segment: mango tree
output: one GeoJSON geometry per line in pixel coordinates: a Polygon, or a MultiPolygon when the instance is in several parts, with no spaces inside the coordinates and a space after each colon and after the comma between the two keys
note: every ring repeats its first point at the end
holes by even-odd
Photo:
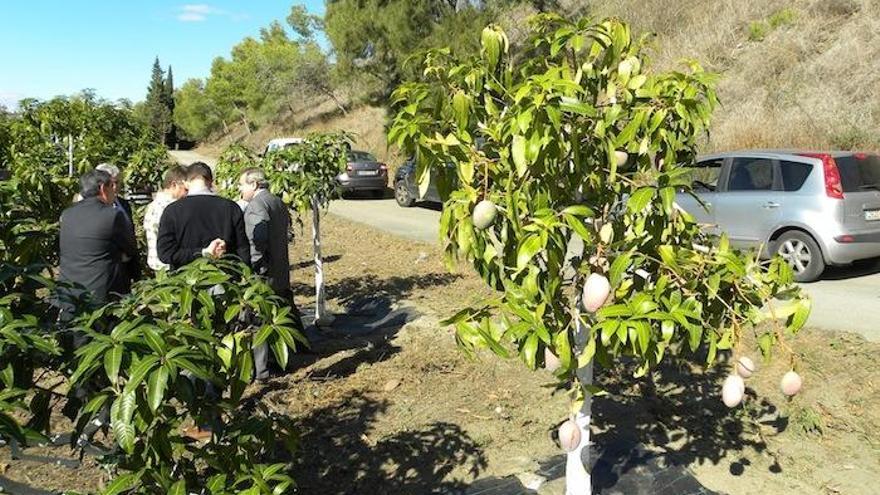
{"type": "Polygon", "coordinates": [[[37,376],[39,369],[41,375],[45,376],[45,371],[58,364],[61,350],[55,337],[57,330],[52,317],[55,313],[47,300],[37,294],[53,290],[56,284],[43,276],[41,265],[34,264],[25,268],[13,265],[0,260],[0,439],[24,445],[32,442],[47,441],[44,432],[49,426],[50,401],[60,395],[37,376]],[[29,418],[23,424],[18,420],[23,417],[29,418]]]}
{"type": "Polygon", "coordinates": [[[285,463],[263,464],[263,459],[274,457],[279,446],[292,453],[296,439],[289,421],[260,406],[243,408],[243,394],[254,373],[252,349],[267,343],[280,366],[286,367],[291,352],[306,342],[285,301],[242,263],[201,259],[172,273],[139,282],[130,296],[81,316],[73,327],[91,340],[76,351],[70,385],[91,391],[80,410],[76,428],[78,434],[104,411],[109,411],[110,426],[119,452],[104,459],[123,472],[107,487],[107,493],[190,493],[205,488],[212,495],[237,493],[266,494],[286,492],[294,483],[284,472],[285,463]],[[184,436],[181,428],[189,423],[213,426],[211,440],[198,446],[184,436]]]}
{"type": "Polygon", "coordinates": [[[395,91],[389,141],[417,157],[417,172],[422,188],[433,174],[445,199],[440,228],[448,259],[469,262],[488,285],[499,292],[496,298],[453,315],[446,323],[455,326],[458,345],[469,354],[483,348],[507,357],[513,349],[531,370],[545,364],[571,390],[570,420],[560,428],[560,442],[568,451],[567,494],[590,493],[590,477],[584,465],[589,435],[593,364],[607,367],[624,355],[637,363],[636,377],[646,374],[669,353],[703,355],[710,366],[720,353],[739,352],[742,333],[751,328],[764,355],[788,332],[799,331],[809,312],[809,303],[792,284],[792,272],[777,259],[764,263],[753,253],[734,252],[726,238],[710,238],[675,201],[676,193],[691,193],[691,181],[686,164],[695,158],[699,137],[707,128],[717,97],[713,87],[716,77],[690,61],[684,71],[654,72],[648,69],[643,51],[645,38],[634,40],[627,25],[616,19],[570,22],[552,14],[535,17],[527,47],[513,56],[506,33],[491,25],[482,32],[480,53],[456,57],[447,49],[430,51],[423,61],[423,81],[404,84],[395,91]],[[769,317],[777,325],[757,325],[769,317]]]}
{"type": "Polygon", "coordinates": [[[129,192],[152,193],[160,189],[164,173],[173,163],[169,157],[167,148],[163,145],[144,142],[132,154],[123,168],[124,184],[129,192]]]}
{"type": "Polygon", "coordinates": [[[219,194],[231,199],[236,200],[241,196],[238,188],[239,179],[243,170],[250,167],[257,167],[260,165],[258,157],[250,149],[243,145],[239,144],[231,144],[225,148],[218,158],[216,166],[214,168],[214,182],[219,194]]]}
{"type": "Polygon", "coordinates": [[[123,166],[137,149],[148,147],[154,144],[143,139],[145,130],[135,119],[130,107],[111,103],[97,97],[91,92],[85,91],[72,97],[57,97],[47,101],[28,99],[22,100],[20,110],[9,126],[10,140],[10,152],[13,160],[29,162],[37,168],[48,169],[71,176],[84,172],[102,162],[111,162],[123,166]]]}
{"type": "Polygon", "coordinates": [[[312,235],[315,269],[316,304],[315,309],[315,324],[322,326],[329,325],[333,320],[333,316],[326,313],[323,262],[321,252],[320,229],[320,212],[328,207],[330,201],[340,196],[339,184],[336,177],[345,170],[351,145],[351,137],[345,133],[318,133],[307,136],[301,143],[272,152],[264,157],[264,166],[269,178],[272,192],[281,196],[284,202],[302,216],[311,210],[312,222],[312,235]]]}

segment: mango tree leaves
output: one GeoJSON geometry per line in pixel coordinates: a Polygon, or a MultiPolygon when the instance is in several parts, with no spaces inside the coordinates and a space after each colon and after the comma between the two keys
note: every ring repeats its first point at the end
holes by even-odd
{"type": "MultiPolygon", "coordinates": [[[[88,420],[109,404],[114,438],[124,453],[126,468],[140,474],[123,484],[140,493],[173,492],[195,484],[216,468],[245,480],[260,473],[243,467],[253,465],[265,443],[275,442],[272,438],[248,439],[251,433],[215,432],[216,441],[199,450],[198,454],[211,469],[203,473],[180,457],[186,452],[173,446],[185,443],[180,433],[187,423],[203,424],[220,414],[235,418],[242,392],[253,376],[253,348],[258,344],[268,344],[283,367],[297,346],[307,344],[290,310],[266,283],[257,277],[245,266],[232,261],[204,259],[159,278],[139,282],[132,294],[99,310],[99,315],[84,315],[77,321],[92,340],[76,352],[77,367],[73,377],[76,385],[97,390],[83,409],[83,419],[88,420]],[[173,303],[175,294],[191,293],[189,308],[173,303]],[[107,316],[117,321],[108,334],[101,333],[107,316]],[[183,470],[170,479],[171,465],[183,470]],[[103,369],[110,384],[95,372],[103,369]],[[215,387],[217,393],[207,393],[208,384],[215,387]]],[[[274,421],[267,417],[256,421],[269,421],[264,431],[288,444],[290,431],[277,429],[274,421]]],[[[269,493],[288,482],[285,478],[260,482],[261,493],[269,493]]],[[[84,427],[86,421],[79,421],[78,428],[84,427]]]]}
{"type": "Polygon", "coordinates": [[[708,347],[711,361],[717,351],[736,347],[735,335],[724,329],[758,323],[761,304],[776,297],[792,302],[794,310],[784,314],[789,330],[799,329],[809,308],[776,259],[764,266],[730,249],[725,238],[715,242],[674,204],[677,190],[690,191],[690,175],[685,165],[696,153],[699,135],[706,130],[717,99],[714,89],[716,78],[691,62],[683,72],[656,73],[647,69],[643,53],[644,39],[633,40],[629,27],[616,19],[570,22],[555,16],[543,16],[534,21],[530,53],[512,58],[497,26],[484,30],[479,57],[457,57],[448,49],[427,54],[423,80],[400,85],[392,97],[394,113],[388,139],[419,158],[419,170],[426,176],[454,164],[459,180],[445,202],[440,227],[448,258],[468,261],[489,286],[501,291],[501,302],[458,314],[453,319],[459,344],[470,353],[484,347],[503,355],[506,346],[514,347],[530,369],[539,363],[538,351],[546,346],[578,360],[563,359],[559,378],[573,378],[574,369],[598,357],[603,364],[624,353],[641,361],[638,373],[645,373],[671,349],[708,347]],[[592,315],[581,310],[576,302],[585,277],[592,273],[605,274],[611,282],[613,302],[592,315]],[[501,208],[494,224],[484,230],[474,230],[469,217],[481,198],[493,198],[501,208]],[[594,329],[584,349],[571,350],[569,339],[578,320],[594,329]],[[485,319],[493,317],[505,325],[504,343],[485,338],[485,319]],[[492,167],[482,166],[477,160],[491,160],[492,167]]]}

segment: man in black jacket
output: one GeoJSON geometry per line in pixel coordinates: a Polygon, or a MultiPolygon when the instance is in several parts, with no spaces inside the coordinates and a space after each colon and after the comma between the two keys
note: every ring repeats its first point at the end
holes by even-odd
{"type": "MultiPolygon", "coordinates": [[[[116,294],[126,294],[130,289],[131,282],[125,260],[137,259],[137,244],[129,221],[122,210],[114,205],[116,198],[116,187],[110,175],[103,170],[94,170],[83,175],[80,180],[82,200],[63,211],[60,222],[60,280],[76,285],[69,287],[62,286],[58,291],[61,324],[68,323],[73,316],[75,301],[85,300],[90,306],[101,306],[116,294]]],[[[70,390],[64,413],[73,420],[81,404],[89,396],[87,388],[77,387],[70,390]]],[[[74,331],[61,337],[67,352],[71,353],[88,342],[88,338],[82,333],[74,331]]],[[[109,412],[104,408],[98,418],[84,429],[82,437],[77,441],[80,446],[85,445],[100,426],[106,423],[109,412]]]]}
{"type": "MultiPolygon", "coordinates": [[[[228,252],[235,255],[246,264],[250,265],[250,245],[246,234],[243,214],[240,207],[233,201],[215,195],[212,190],[213,176],[210,168],[202,162],[195,162],[187,168],[187,196],[168,205],[161,216],[157,239],[157,252],[160,260],[175,269],[182,267],[202,256],[218,257],[228,252]]],[[[211,427],[205,423],[183,432],[186,436],[201,441],[211,436],[211,427]]],[[[213,387],[209,383],[206,387],[208,394],[215,394],[213,387]]]]}
{"type": "Polygon", "coordinates": [[[202,162],[195,162],[187,168],[187,196],[169,205],[162,214],[157,239],[157,251],[160,260],[175,269],[183,266],[202,256],[219,256],[226,253],[233,254],[250,266],[250,245],[246,234],[243,214],[240,208],[235,202],[215,195],[212,190],[213,176],[210,168],[202,162]]]}
{"type": "Polygon", "coordinates": [[[94,304],[104,304],[112,293],[125,294],[131,289],[124,261],[137,258],[137,245],[133,230],[129,229],[124,212],[113,206],[116,198],[116,190],[110,175],[103,171],[95,170],[85,174],[80,180],[82,200],[68,208],[62,213],[60,225],[60,274],[62,280],[83,286],[94,304]]]}

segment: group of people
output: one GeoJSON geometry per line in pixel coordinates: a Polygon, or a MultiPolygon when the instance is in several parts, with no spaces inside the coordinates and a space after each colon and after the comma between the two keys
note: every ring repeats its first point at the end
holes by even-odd
{"type": "MultiPolygon", "coordinates": [[[[148,247],[147,264],[155,272],[180,268],[201,257],[220,257],[230,253],[252,267],[255,273],[264,277],[278,295],[293,304],[289,280],[288,236],[290,221],[288,209],[280,199],[269,191],[266,174],[258,168],[245,169],[240,175],[239,186],[242,202],[238,203],[217,195],[214,190],[212,169],[204,163],[196,162],[187,167],[175,166],[165,172],[161,189],[147,207],[143,223],[148,247]]],[[[101,304],[130,292],[133,282],[141,276],[140,261],[131,206],[119,195],[120,183],[119,169],[112,164],[102,164],[80,177],[80,199],[62,213],[60,224],[60,279],[80,288],[78,298],[101,304]]],[[[267,347],[263,345],[254,351],[256,379],[263,380],[269,376],[267,347]]],[[[80,337],[74,337],[73,347],[77,348],[84,343],[80,337]]]]}

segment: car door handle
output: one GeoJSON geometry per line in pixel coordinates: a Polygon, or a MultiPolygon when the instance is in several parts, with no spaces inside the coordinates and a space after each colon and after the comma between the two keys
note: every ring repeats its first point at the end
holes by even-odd
{"type": "Polygon", "coordinates": [[[772,209],[777,208],[781,205],[779,203],[773,202],[768,202],[764,204],[763,207],[767,209],[772,209]]]}

